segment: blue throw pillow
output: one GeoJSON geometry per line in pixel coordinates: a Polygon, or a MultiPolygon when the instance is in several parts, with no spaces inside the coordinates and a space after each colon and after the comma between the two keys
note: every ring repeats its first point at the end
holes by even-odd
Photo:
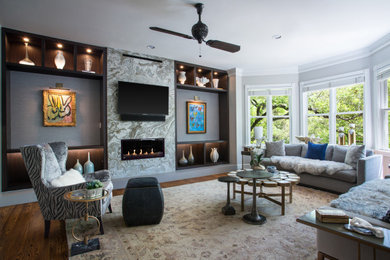
{"type": "Polygon", "coordinates": [[[328,144],[316,144],[309,142],[308,143],[308,149],[305,158],[324,160],[325,160],[326,151],[328,144]]]}

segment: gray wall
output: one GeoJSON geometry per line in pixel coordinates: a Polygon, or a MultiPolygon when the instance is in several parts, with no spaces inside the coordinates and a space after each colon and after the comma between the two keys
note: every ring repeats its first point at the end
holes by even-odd
{"type": "Polygon", "coordinates": [[[74,78],[13,71],[10,74],[10,80],[12,87],[10,90],[10,116],[8,125],[12,131],[8,131],[8,148],[18,148],[23,145],[43,143],[58,141],[65,141],[68,146],[93,145],[100,145],[100,82],[96,80],[74,78]],[[76,112],[77,123],[75,127],[44,127],[43,122],[42,101],[43,103],[42,90],[55,86],[55,83],[63,83],[64,87],[76,92],[76,112]]]}
{"type": "Polygon", "coordinates": [[[185,141],[217,140],[221,139],[219,138],[219,101],[218,94],[212,93],[193,91],[177,89],[176,95],[177,103],[177,116],[176,120],[178,121],[177,128],[177,138],[178,142],[185,141]],[[206,132],[205,134],[186,134],[186,101],[194,101],[194,96],[198,96],[201,101],[206,102],[207,111],[206,118],[207,121],[206,132]]]}
{"type": "Polygon", "coordinates": [[[113,178],[125,178],[143,175],[159,174],[175,171],[175,105],[174,82],[174,62],[171,60],[156,58],[164,62],[160,63],[127,57],[122,56],[123,53],[139,56],[144,56],[144,55],[127,51],[109,48],[107,68],[108,73],[107,80],[107,115],[108,149],[108,167],[112,174],[113,178]],[[169,86],[169,115],[166,116],[165,122],[125,121],[121,121],[117,110],[118,92],[118,81],[133,82],[165,86],[169,86]],[[165,158],[154,158],[138,160],[132,160],[122,161],[120,151],[121,145],[120,143],[121,139],[132,139],[135,138],[165,138],[165,158]]]}

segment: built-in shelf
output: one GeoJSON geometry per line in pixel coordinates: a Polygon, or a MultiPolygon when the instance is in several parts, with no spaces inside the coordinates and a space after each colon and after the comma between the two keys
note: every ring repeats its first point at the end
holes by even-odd
{"type": "MultiPolygon", "coordinates": [[[[82,164],[87,160],[88,151],[91,155],[91,160],[95,165],[95,170],[107,169],[107,108],[103,105],[106,103],[107,91],[106,80],[107,48],[96,46],[24,32],[7,28],[1,28],[2,64],[1,68],[2,72],[2,146],[2,191],[7,191],[28,188],[32,187],[19,149],[10,145],[10,135],[16,136],[19,132],[12,130],[11,120],[18,120],[10,117],[14,114],[12,104],[17,104],[20,100],[14,101],[16,97],[13,90],[18,89],[12,78],[12,72],[22,72],[18,79],[30,78],[38,78],[43,82],[50,82],[54,77],[49,76],[61,76],[76,79],[69,79],[69,81],[81,82],[78,87],[84,90],[84,83],[86,94],[94,94],[102,104],[100,109],[92,112],[100,115],[100,136],[88,145],[79,145],[68,147],[67,169],[73,167],[78,158],[82,164]],[[63,69],[56,68],[55,59],[60,51],[66,60],[63,69]],[[35,65],[26,65],[18,63],[26,57],[26,42],[27,46],[28,57],[35,65]],[[97,88],[90,88],[87,84],[93,81],[97,88]],[[88,79],[80,81],[75,78],[88,79]],[[87,72],[87,62],[90,68],[87,72]],[[30,72],[37,75],[29,75],[30,72]]],[[[55,126],[50,131],[51,140],[58,133],[58,140],[67,140],[59,132],[55,126]]],[[[42,95],[41,90],[35,90],[38,97],[42,95]]],[[[77,107],[86,106],[83,102],[78,102],[77,107]]],[[[28,142],[32,144],[39,142],[35,139],[28,142]]],[[[34,106],[39,101],[31,99],[34,106]]],[[[42,85],[42,87],[54,87],[54,85],[42,85]]],[[[78,128],[73,128],[77,131],[82,131],[78,128]]],[[[32,124],[31,128],[38,127],[32,124]]],[[[77,121],[78,126],[81,121],[77,121]]]]}
{"type": "Polygon", "coordinates": [[[177,84],[177,88],[180,89],[193,90],[197,91],[210,92],[216,92],[225,93],[228,91],[225,89],[220,88],[202,87],[190,85],[187,85],[177,84]]]}
{"type": "Polygon", "coordinates": [[[216,140],[207,140],[207,133],[195,134],[184,133],[183,127],[179,127],[181,132],[177,133],[176,138],[176,170],[219,165],[229,163],[229,117],[228,113],[229,109],[229,100],[228,96],[229,84],[228,75],[226,71],[208,67],[176,61],[175,68],[176,94],[180,93],[182,95],[176,95],[176,129],[178,129],[178,124],[187,125],[183,116],[178,117],[178,109],[186,109],[182,107],[188,99],[190,94],[195,94],[181,90],[199,92],[199,97],[210,98],[219,104],[216,106],[209,106],[207,111],[214,115],[214,120],[218,120],[218,128],[213,129],[220,129],[212,133],[208,138],[214,138],[218,136],[216,140]],[[194,162],[182,165],[179,162],[183,155],[188,159],[191,150],[194,157],[194,162]],[[213,163],[210,158],[211,148],[216,148],[219,154],[219,158],[217,162],[213,163]],[[205,77],[210,80],[203,88],[196,84],[196,77],[205,77]],[[179,82],[179,75],[181,80],[183,80],[182,76],[185,71],[185,82],[179,82]],[[213,79],[217,79],[218,83],[217,89],[215,88],[216,80],[213,84],[213,79]]]}
{"type": "Polygon", "coordinates": [[[51,68],[38,66],[34,66],[24,65],[16,63],[11,63],[7,62],[6,65],[7,69],[15,71],[27,72],[44,74],[61,76],[74,77],[82,78],[95,79],[102,79],[103,75],[102,74],[98,74],[83,72],[71,70],[60,70],[55,68],[51,68]]]}

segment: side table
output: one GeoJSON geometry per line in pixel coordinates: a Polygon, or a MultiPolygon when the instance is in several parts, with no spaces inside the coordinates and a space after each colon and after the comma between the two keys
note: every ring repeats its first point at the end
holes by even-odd
{"type": "Polygon", "coordinates": [[[222,213],[225,215],[233,215],[236,213],[234,208],[230,203],[230,182],[235,183],[239,180],[238,179],[237,177],[225,176],[223,176],[218,178],[218,181],[227,183],[227,201],[226,205],[222,208],[222,213]]]}
{"type": "Polygon", "coordinates": [[[72,234],[73,238],[80,242],[73,243],[71,249],[70,255],[72,256],[83,253],[100,249],[100,243],[98,238],[91,239],[87,234],[83,238],[77,237],[74,231],[76,224],[78,224],[82,221],[88,221],[89,218],[95,219],[99,230],[101,226],[99,219],[94,216],[88,215],[88,203],[101,200],[108,196],[108,191],[103,189],[102,196],[97,197],[93,198],[87,198],[85,189],[80,190],[76,190],[68,192],[64,194],[64,199],[74,202],[85,203],[86,207],[86,211],[85,215],[73,223],[72,230],[72,234]]]}

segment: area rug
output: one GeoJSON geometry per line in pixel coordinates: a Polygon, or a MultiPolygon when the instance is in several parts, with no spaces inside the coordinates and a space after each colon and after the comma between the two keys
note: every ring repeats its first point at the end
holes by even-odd
{"type": "MultiPolygon", "coordinates": [[[[112,207],[114,212],[103,216],[105,234],[97,236],[100,240],[101,249],[72,257],[69,259],[312,259],[316,259],[316,230],[296,222],[296,218],[320,206],[326,205],[338,195],[299,186],[296,186],[293,195],[293,203],[287,203],[286,214],[281,216],[280,207],[262,198],[257,200],[258,210],[267,217],[267,222],[260,226],[245,224],[241,217],[250,211],[252,203],[251,196],[246,194],[245,212],[240,212],[240,194],[232,203],[238,214],[231,216],[226,216],[221,213],[221,208],[226,204],[226,184],[213,180],[163,189],[165,204],[164,216],[160,224],[156,225],[133,227],[127,227],[124,223],[121,210],[122,196],[117,196],[112,199],[112,207]]],[[[75,241],[71,235],[72,219],[66,222],[67,239],[69,247],[75,241]]],[[[275,192],[278,188],[268,188],[275,192]]]]}

